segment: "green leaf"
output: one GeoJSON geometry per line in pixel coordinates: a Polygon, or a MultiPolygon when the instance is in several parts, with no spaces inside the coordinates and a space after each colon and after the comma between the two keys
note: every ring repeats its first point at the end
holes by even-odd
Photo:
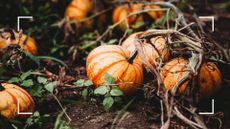
{"type": "Polygon", "coordinates": [[[10,83],[18,83],[22,80],[21,79],[17,77],[14,77],[10,79],[9,82],[10,83]]]}
{"type": "Polygon", "coordinates": [[[108,86],[103,86],[105,85],[101,86],[100,86],[94,90],[94,94],[95,94],[98,95],[96,94],[103,95],[104,95],[110,90],[106,87],[108,86]]]}
{"type": "Polygon", "coordinates": [[[86,82],[85,80],[84,86],[88,86],[86,87],[93,85],[93,82],[91,80],[87,80],[86,82]]]}
{"type": "Polygon", "coordinates": [[[36,85],[34,86],[30,88],[29,87],[29,92],[32,96],[41,97],[45,91],[43,87],[40,85],[36,85]]]}
{"type": "Polygon", "coordinates": [[[106,84],[114,84],[115,83],[115,79],[108,73],[105,73],[104,77],[105,83],[106,84]]]}
{"type": "Polygon", "coordinates": [[[107,111],[113,106],[114,102],[114,99],[111,97],[106,97],[105,99],[104,97],[103,104],[103,105],[106,111],[107,109],[107,111]]]}
{"type": "Polygon", "coordinates": [[[88,94],[88,89],[87,88],[83,90],[82,92],[82,96],[85,100],[87,98],[88,94]]]}
{"type": "Polygon", "coordinates": [[[84,79],[80,79],[78,80],[73,84],[79,87],[83,87],[84,85],[85,80],[84,79]]]}
{"type": "Polygon", "coordinates": [[[45,84],[47,83],[48,79],[44,77],[38,76],[37,79],[38,83],[45,84]]]}
{"type": "Polygon", "coordinates": [[[122,96],[123,94],[123,93],[117,86],[116,88],[112,88],[112,90],[110,92],[111,96],[122,96]]]}
{"type": "Polygon", "coordinates": [[[52,82],[48,83],[46,86],[45,84],[45,89],[51,93],[53,93],[53,91],[57,83],[58,82],[52,82]]]}
{"type": "Polygon", "coordinates": [[[21,85],[26,87],[30,87],[30,86],[34,85],[33,80],[31,79],[27,79],[29,80],[24,80],[21,85]]]}
{"type": "Polygon", "coordinates": [[[27,77],[31,75],[31,71],[27,71],[27,72],[22,73],[20,77],[21,80],[25,80],[27,77]]]}

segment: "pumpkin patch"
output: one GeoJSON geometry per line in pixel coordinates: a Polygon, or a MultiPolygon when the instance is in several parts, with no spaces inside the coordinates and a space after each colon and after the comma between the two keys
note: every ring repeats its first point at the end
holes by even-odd
{"type": "Polygon", "coordinates": [[[181,129],[230,129],[230,93],[230,55],[229,18],[229,0],[207,0],[203,1],[175,0],[43,0],[1,0],[0,25],[0,129],[181,129]]]}

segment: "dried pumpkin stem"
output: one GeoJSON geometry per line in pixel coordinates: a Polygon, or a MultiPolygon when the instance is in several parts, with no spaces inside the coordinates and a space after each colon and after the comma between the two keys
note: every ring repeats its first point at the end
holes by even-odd
{"type": "Polygon", "coordinates": [[[0,91],[6,90],[5,89],[0,82],[0,91]]]}
{"type": "Polygon", "coordinates": [[[131,65],[133,62],[133,61],[137,55],[138,52],[137,49],[131,53],[130,57],[127,58],[127,60],[131,65]]]}

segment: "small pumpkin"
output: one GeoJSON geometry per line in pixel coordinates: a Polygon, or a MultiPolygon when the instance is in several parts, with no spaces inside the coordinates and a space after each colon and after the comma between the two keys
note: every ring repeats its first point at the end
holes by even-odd
{"type": "MultiPolygon", "coordinates": [[[[166,40],[161,36],[156,36],[158,37],[151,38],[150,42],[152,43],[143,43],[143,53],[148,62],[152,65],[155,66],[154,61],[155,60],[157,61],[162,55],[163,53],[163,60],[166,61],[168,60],[170,54],[169,53],[169,49],[166,44],[166,40]]],[[[133,52],[134,51],[136,47],[135,46],[135,38],[137,35],[138,34],[142,33],[140,32],[130,35],[122,44],[122,46],[129,50],[131,52],[133,52]]]]}
{"type": "MultiPolygon", "coordinates": [[[[19,44],[25,51],[30,53],[34,55],[37,55],[38,52],[37,47],[36,40],[35,42],[34,38],[31,37],[24,34],[22,34],[22,36],[19,41],[19,44]]],[[[6,38],[11,38],[9,39],[11,40],[7,41],[8,40],[1,37],[0,38],[0,48],[5,48],[9,46],[11,44],[17,44],[16,40],[14,39],[12,39],[12,37],[10,33],[6,33],[6,38]]],[[[17,33],[15,35],[17,39],[19,37],[19,33],[17,33]]]]}
{"type": "Polygon", "coordinates": [[[25,90],[16,85],[7,83],[1,83],[0,88],[0,101],[1,99],[0,108],[0,114],[6,117],[7,118],[11,118],[11,119],[19,117],[18,110],[18,98],[20,103],[19,107],[19,111],[22,112],[34,112],[35,106],[34,100],[32,98],[25,90]]]}
{"type": "Polygon", "coordinates": [[[87,58],[86,65],[86,69],[88,77],[97,87],[105,83],[104,77],[106,73],[110,74],[115,80],[119,87],[126,95],[130,95],[135,93],[140,86],[143,80],[143,71],[142,64],[137,58],[133,59],[129,58],[131,53],[121,46],[115,45],[103,45],[96,48],[90,52],[87,58]]]}
{"type": "MultiPolygon", "coordinates": [[[[130,25],[133,23],[135,24],[136,23],[144,21],[144,16],[142,14],[138,15],[135,15],[131,16],[125,20],[123,19],[125,18],[131,13],[135,13],[140,11],[144,9],[158,9],[161,7],[157,6],[149,5],[144,7],[144,5],[142,4],[131,4],[127,5],[121,5],[115,8],[113,12],[113,15],[112,20],[114,24],[120,21],[120,20],[124,20],[123,22],[118,25],[120,29],[125,29],[127,28],[127,24],[130,25]]],[[[150,11],[152,12],[148,12],[148,13],[153,20],[155,20],[161,17],[164,14],[160,11],[150,11]]]]}
{"type": "Polygon", "coordinates": [[[198,76],[198,80],[199,92],[201,93],[202,97],[208,97],[213,95],[218,91],[220,90],[222,82],[222,75],[220,71],[217,66],[214,63],[210,62],[206,62],[208,63],[204,63],[200,69],[198,76]]]}
{"type": "MultiPolygon", "coordinates": [[[[201,98],[205,97],[209,97],[214,95],[221,87],[222,80],[222,76],[219,70],[215,64],[211,62],[203,63],[199,71],[198,76],[197,82],[193,82],[199,91],[201,98]]],[[[167,63],[163,68],[163,69],[161,72],[161,76],[163,80],[163,82],[167,89],[171,90],[176,84],[185,74],[188,69],[188,61],[182,58],[176,58],[167,63]]],[[[184,93],[186,88],[188,85],[188,81],[185,81],[179,88],[178,93],[184,93]]]]}
{"type": "MultiPolygon", "coordinates": [[[[69,20],[78,22],[86,18],[87,18],[88,14],[92,9],[93,2],[91,1],[93,0],[73,0],[67,7],[65,13],[65,15],[69,20]]],[[[85,25],[88,26],[92,25],[92,21],[87,21],[83,23],[87,24],[85,25]]]]}

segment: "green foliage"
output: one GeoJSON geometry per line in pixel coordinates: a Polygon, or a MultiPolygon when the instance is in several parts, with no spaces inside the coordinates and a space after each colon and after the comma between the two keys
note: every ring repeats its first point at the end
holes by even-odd
{"type": "Polygon", "coordinates": [[[104,76],[105,84],[101,86],[100,86],[94,90],[94,94],[96,95],[100,95],[104,97],[103,103],[104,109],[108,111],[113,105],[121,101],[121,98],[124,94],[123,93],[117,85],[116,87],[115,80],[110,74],[106,73],[104,76]]]}
{"type": "Polygon", "coordinates": [[[32,115],[28,118],[27,118],[25,127],[23,128],[25,129],[29,128],[35,125],[41,126],[44,122],[44,121],[50,117],[50,116],[51,115],[47,114],[42,115],[37,111],[32,114],[34,115],[32,115]]]}
{"type": "Polygon", "coordinates": [[[7,82],[12,83],[16,83],[28,89],[29,93],[33,96],[41,97],[41,96],[50,94],[50,93],[52,94],[57,84],[57,82],[56,81],[52,82],[48,81],[48,79],[44,77],[39,76],[35,79],[32,78],[34,77],[31,77],[33,74],[30,69],[30,71],[24,72],[18,77],[13,77],[7,82]]]}
{"type": "Polygon", "coordinates": [[[81,79],[77,80],[75,83],[74,81],[74,85],[75,85],[80,88],[83,88],[82,95],[83,98],[86,99],[87,99],[87,97],[93,93],[93,89],[92,88],[93,84],[92,81],[88,80],[81,79]]]}

